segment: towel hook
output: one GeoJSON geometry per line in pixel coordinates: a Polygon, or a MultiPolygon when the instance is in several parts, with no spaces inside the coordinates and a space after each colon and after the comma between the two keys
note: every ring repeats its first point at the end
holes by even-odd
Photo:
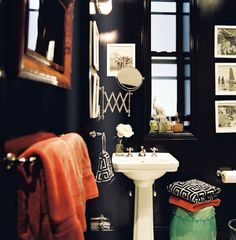
{"type": "Polygon", "coordinates": [[[93,130],[94,131],[89,132],[89,135],[94,138],[97,136],[102,136],[103,133],[99,132],[97,132],[93,130]]]}

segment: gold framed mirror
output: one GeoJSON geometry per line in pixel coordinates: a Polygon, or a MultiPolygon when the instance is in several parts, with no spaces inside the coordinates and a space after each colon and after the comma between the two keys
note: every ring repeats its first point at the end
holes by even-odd
{"type": "Polygon", "coordinates": [[[72,36],[73,22],[74,0],[17,0],[19,1],[9,0],[8,7],[9,12],[8,17],[8,22],[11,26],[9,32],[9,39],[7,53],[7,58],[6,71],[8,76],[23,78],[42,82],[65,88],[71,88],[71,73],[72,51],[72,36]],[[32,33],[30,32],[32,29],[36,32],[36,36],[32,38],[32,33]]]}

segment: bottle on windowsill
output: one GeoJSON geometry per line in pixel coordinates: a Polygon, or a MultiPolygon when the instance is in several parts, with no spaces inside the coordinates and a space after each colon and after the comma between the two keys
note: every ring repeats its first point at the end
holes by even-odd
{"type": "Polygon", "coordinates": [[[180,122],[179,115],[180,114],[176,113],[176,122],[172,127],[174,133],[180,133],[184,131],[184,125],[180,122]]]}
{"type": "Polygon", "coordinates": [[[150,133],[158,133],[159,129],[159,122],[157,120],[153,119],[151,119],[149,123],[150,129],[150,133]]]}

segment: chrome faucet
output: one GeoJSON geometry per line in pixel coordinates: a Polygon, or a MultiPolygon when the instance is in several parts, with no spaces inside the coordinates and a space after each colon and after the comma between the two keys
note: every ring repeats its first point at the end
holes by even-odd
{"type": "Polygon", "coordinates": [[[141,151],[139,152],[139,156],[143,156],[141,157],[146,156],[146,151],[144,147],[145,146],[141,146],[141,151]]]}
{"type": "Polygon", "coordinates": [[[152,151],[152,155],[150,156],[155,157],[157,156],[157,153],[155,153],[159,150],[155,147],[149,149],[152,151]]]}
{"type": "Polygon", "coordinates": [[[132,156],[132,151],[135,150],[131,147],[128,147],[127,150],[128,152],[127,157],[132,157],[133,155],[132,156]]]}

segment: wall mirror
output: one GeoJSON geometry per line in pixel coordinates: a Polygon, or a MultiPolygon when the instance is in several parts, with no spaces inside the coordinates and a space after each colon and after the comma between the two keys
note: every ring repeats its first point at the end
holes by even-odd
{"type": "Polygon", "coordinates": [[[13,77],[19,77],[43,82],[65,88],[71,88],[71,69],[72,47],[72,37],[74,4],[74,0],[17,0],[19,1],[11,0],[9,2],[9,23],[14,24],[10,27],[9,34],[10,36],[7,66],[6,68],[7,74],[13,77]]]}
{"type": "Polygon", "coordinates": [[[134,91],[138,89],[142,84],[144,78],[143,78],[141,74],[136,68],[130,67],[125,67],[120,70],[119,71],[117,75],[117,79],[119,84],[124,90],[129,91],[134,91]]]}

